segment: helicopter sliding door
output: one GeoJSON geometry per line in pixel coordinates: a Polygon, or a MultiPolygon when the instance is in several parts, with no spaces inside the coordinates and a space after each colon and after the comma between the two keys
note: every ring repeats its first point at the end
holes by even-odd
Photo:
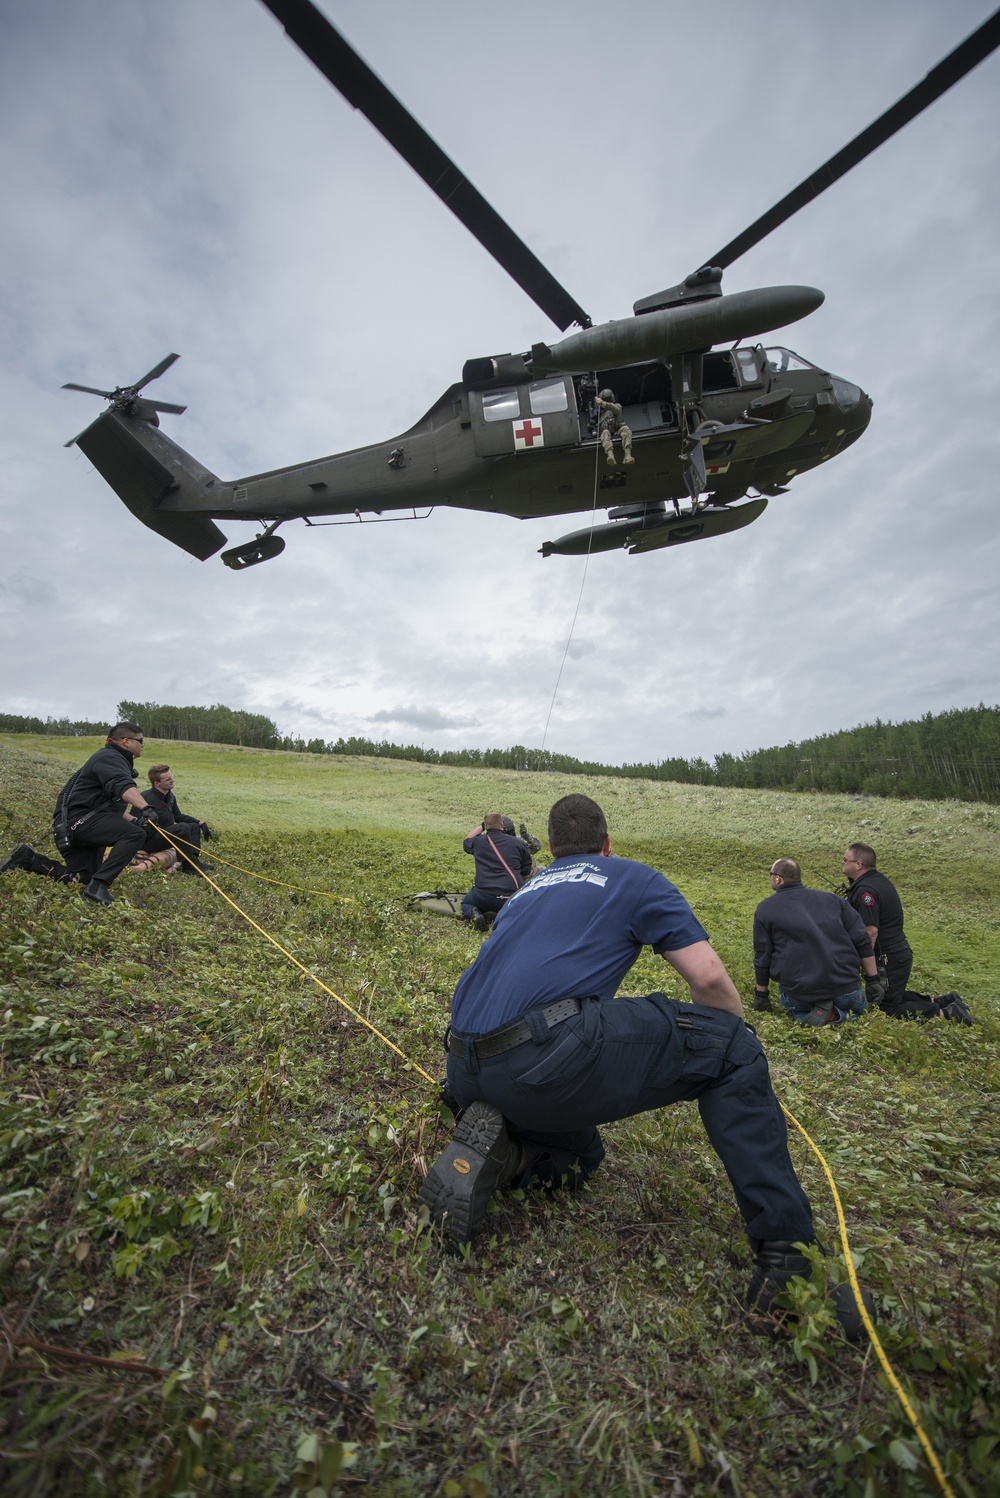
{"type": "Polygon", "coordinates": [[[482,458],[577,444],[580,439],[580,427],[573,381],[569,375],[549,379],[469,392],[469,409],[476,453],[482,458]]]}

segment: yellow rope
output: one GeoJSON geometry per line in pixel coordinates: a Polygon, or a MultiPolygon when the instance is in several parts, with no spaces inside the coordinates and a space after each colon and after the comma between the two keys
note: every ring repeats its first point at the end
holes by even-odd
{"type": "Polygon", "coordinates": [[[825,1173],[835,1205],[841,1241],[850,1283],[863,1323],[883,1369],[918,1438],[940,1487],[946,1498],[955,1498],[954,1491],[907,1395],[895,1373],[882,1346],[863,1301],[853,1261],[841,1199],[829,1166],[818,1146],[795,1116],[781,1103],[782,1110],[786,1117],[799,1131],[815,1153],[825,1173]]]}
{"type": "MultiPolygon", "coordinates": [[[[305,887],[283,881],[234,864],[221,857],[212,849],[212,860],[257,879],[291,889],[319,895],[349,903],[355,903],[352,897],[345,897],[329,891],[305,887]]],[[[201,852],[200,846],[185,839],[178,834],[170,833],[170,841],[176,846],[177,842],[201,852]]],[[[155,830],[167,836],[165,829],[154,823],[155,830]]]]}
{"type": "MultiPolygon", "coordinates": [[[[204,880],[255,929],[319,987],[386,1044],[412,1068],[433,1085],[436,1085],[433,1077],[414,1062],[393,1042],[350,1005],[338,994],[330,988],[274,937],[261,926],[212,880],[204,870],[193,865],[204,880]]],[[[158,831],[170,842],[175,843],[168,829],[157,827],[158,831]]]]}
{"type": "MultiPolygon", "coordinates": [[[[826,1176],[835,1207],[840,1237],[850,1284],[865,1328],[888,1380],[915,1432],[942,1492],[949,1498],[956,1496],[913,1406],[887,1357],[864,1303],[854,1264],[840,1195],[828,1163],[818,1146],[797,1118],[781,1103],[783,1113],[802,1135],[817,1157],[826,1176]]],[[[201,877],[256,930],[319,987],[372,1032],[433,1086],[435,1080],[388,1038],[319,978],[261,926],[217,885],[204,870],[194,865],[201,877]]],[[[157,827],[158,831],[176,847],[175,839],[167,829],[157,827]]],[[[178,835],[176,841],[194,846],[178,835]]]]}

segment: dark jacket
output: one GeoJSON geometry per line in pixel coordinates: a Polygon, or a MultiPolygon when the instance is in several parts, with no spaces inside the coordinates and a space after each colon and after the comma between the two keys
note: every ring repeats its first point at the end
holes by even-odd
{"type": "Polygon", "coordinates": [[[93,754],[62,788],[57,799],[54,820],[58,821],[68,791],[66,815],[69,826],[78,818],[91,811],[113,809],[123,814],[125,809],[123,798],[124,791],[135,785],[134,760],[132,754],[119,745],[110,742],[93,754]]]}
{"type": "Polygon", "coordinates": [[[501,896],[509,896],[522,886],[530,874],[532,861],[528,849],[520,839],[501,830],[490,830],[464,839],[463,850],[475,858],[474,886],[483,893],[501,896]],[[500,854],[515,877],[504,868],[500,854]]]}
{"type": "Polygon", "coordinates": [[[790,997],[820,1001],[843,994],[858,986],[861,957],[873,957],[873,949],[862,919],[848,903],[836,895],[787,882],[757,906],[754,919],[754,963],[757,986],[763,988],[772,977],[790,997]]]}
{"type": "Polygon", "coordinates": [[[198,819],[191,814],[181,812],[174,791],[164,792],[152,786],[142,792],[143,798],[156,812],[156,819],[159,826],[168,828],[179,822],[199,824],[198,819]]]}
{"type": "Polygon", "coordinates": [[[910,950],[903,928],[903,910],[900,898],[895,888],[883,873],[873,869],[866,871],[849,885],[846,895],[847,902],[858,912],[866,926],[877,927],[876,955],[910,950]]]}

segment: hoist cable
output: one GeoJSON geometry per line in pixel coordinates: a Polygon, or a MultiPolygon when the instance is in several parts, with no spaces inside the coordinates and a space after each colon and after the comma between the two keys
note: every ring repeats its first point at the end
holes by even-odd
{"type": "Polygon", "coordinates": [[[594,483],[590,530],[584,567],[577,599],[568,637],[557,675],[545,722],[539,753],[539,764],[544,750],[553,710],[566,661],[578,618],[591,557],[597,507],[600,442],[595,445],[594,483]]]}

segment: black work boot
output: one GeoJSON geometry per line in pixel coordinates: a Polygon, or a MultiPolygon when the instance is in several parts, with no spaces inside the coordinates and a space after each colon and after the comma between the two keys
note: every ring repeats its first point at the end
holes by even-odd
{"type": "Polygon", "coordinates": [[[833,1001],[815,1004],[808,1010],[802,1019],[802,1023],[810,1026],[819,1027],[837,1022],[837,1013],[833,1001]]]}
{"type": "Polygon", "coordinates": [[[99,880],[95,876],[82,891],[83,898],[101,905],[108,905],[114,901],[114,897],[107,883],[99,880]]]}
{"type": "MultiPolygon", "coordinates": [[[[756,1254],[756,1265],[748,1287],[745,1304],[751,1329],[773,1335],[780,1329],[790,1313],[774,1306],[774,1296],[784,1290],[795,1275],[809,1281],[812,1271],[811,1261],[788,1241],[764,1241],[756,1254]]],[[[829,1294],[835,1306],[838,1322],[847,1340],[856,1342],[861,1334],[863,1323],[853,1290],[849,1282],[829,1287],[829,1294]]],[[[865,1308],[871,1320],[875,1318],[875,1302],[869,1291],[862,1289],[861,1293],[865,1308]]]]}
{"type": "Polygon", "coordinates": [[[461,1115],[448,1146],[430,1169],[418,1193],[418,1200],[428,1207],[431,1219],[455,1245],[469,1243],[481,1226],[489,1200],[497,1190],[512,1180],[518,1170],[521,1158],[521,1145],[510,1139],[501,1112],[486,1101],[475,1100],[461,1115]]]}
{"type": "Polygon", "coordinates": [[[38,856],[30,845],[22,842],[17,844],[0,866],[0,873],[6,872],[18,869],[31,871],[34,861],[38,856]]]}

